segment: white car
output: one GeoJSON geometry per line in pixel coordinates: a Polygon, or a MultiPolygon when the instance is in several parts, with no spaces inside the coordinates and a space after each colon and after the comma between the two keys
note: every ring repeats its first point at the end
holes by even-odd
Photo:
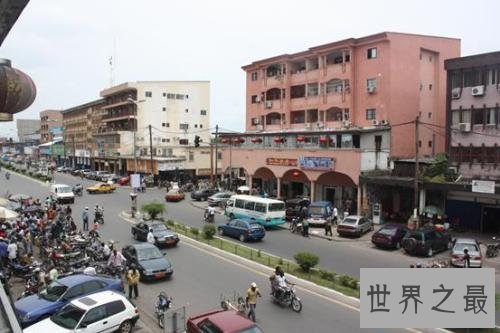
{"type": "Polygon", "coordinates": [[[464,249],[467,249],[470,257],[470,267],[482,267],[482,256],[480,244],[477,240],[470,238],[458,238],[453,240],[453,246],[451,252],[451,257],[450,261],[452,266],[460,267],[464,267],[465,263],[463,258],[464,256],[464,249]]]}
{"type": "Polygon", "coordinates": [[[110,291],[98,292],[72,301],[52,316],[41,321],[23,330],[23,333],[67,333],[71,332],[86,333],[95,333],[99,332],[106,333],[111,332],[130,333],[134,325],[139,318],[138,309],[124,295],[110,291]]]}

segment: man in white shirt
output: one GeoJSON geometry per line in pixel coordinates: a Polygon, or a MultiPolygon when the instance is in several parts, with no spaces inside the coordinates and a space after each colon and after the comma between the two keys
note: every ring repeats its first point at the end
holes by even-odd
{"type": "Polygon", "coordinates": [[[111,250],[108,245],[109,244],[104,243],[100,244],[102,245],[102,249],[103,253],[106,258],[110,256],[111,252],[111,250]]]}
{"type": "Polygon", "coordinates": [[[333,210],[333,222],[334,224],[338,224],[338,211],[336,207],[334,207],[333,210]]]}
{"type": "Polygon", "coordinates": [[[155,238],[153,234],[153,230],[154,229],[150,228],[148,233],[147,236],[147,242],[151,244],[155,244],[155,238]]]}
{"type": "Polygon", "coordinates": [[[51,282],[57,279],[59,275],[59,273],[56,267],[53,267],[49,272],[49,278],[51,282]]]}
{"type": "Polygon", "coordinates": [[[7,248],[8,254],[8,256],[9,260],[13,261],[13,260],[17,259],[17,254],[18,248],[16,242],[12,240],[9,244],[7,248]]]}
{"type": "Polygon", "coordinates": [[[125,264],[126,260],[121,253],[114,249],[110,256],[108,260],[108,266],[113,267],[123,267],[125,264]]]}

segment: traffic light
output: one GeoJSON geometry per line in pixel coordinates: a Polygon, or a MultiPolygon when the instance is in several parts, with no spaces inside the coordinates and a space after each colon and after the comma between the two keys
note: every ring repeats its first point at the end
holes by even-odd
{"type": "Polygon", "coordinates": [[[196,135],[194,140],[195,146],[195,147],[199,147],[200,145],[200,136],[196,135]]]}

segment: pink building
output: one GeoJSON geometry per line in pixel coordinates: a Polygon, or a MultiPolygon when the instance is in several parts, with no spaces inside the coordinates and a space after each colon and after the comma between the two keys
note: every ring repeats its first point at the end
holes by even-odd
{"type": "MultiPolygon", "coordinates": [[[[352,38],[311,48],[303,52],[282,55],[258,61],[243,67],[247,74],[246,100],[246,132],[238,135],[227,133],[222,136],[222,170],[238,169],[234,176],[244,177],[248,183],[281,197],[308,195],[313,200],[329,200],[342,207],[355,201],[362,201],[362,191],[356,191],[360,172],[389,169],[391,159],[414,157],[415,150],[413,125],[399,125],[415,120],[417,115],[425,122],[444,126],[446,111],[446,74],[443,63],[445,59],[460,56],[460,39],[385,32],[361,38],[352,38]]],[[[419,131],[421,156],[430,156],[445,151],[445,138],[424,127],[419,131]]]]}

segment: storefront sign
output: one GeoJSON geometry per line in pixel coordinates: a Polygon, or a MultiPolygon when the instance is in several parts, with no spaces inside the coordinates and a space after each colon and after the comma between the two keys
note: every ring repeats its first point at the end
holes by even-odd
{"type": "Polygon", "coordinates": [[[173,162],[175,163],[158,163],[158,170],[161,171],[170,171],[178,169],[182,170],[184,167],[183,163],[173,162]]]}
{"type": "Polygon", "coordinates": [[[279,158],[267,158],[266,160],[266,164],[269,165],[289,166],[297,167],[298,163],[297,159],[279,158]]]}
{"type": "Polygon", "coordinates": [[[495,183],[494,181],[490,181],[472,180],[472,192],[480,193],[495,194],[495,183]]]}
{"type": "Polygon", "coordinates": [[[315,157],[303,156],[299,158],[299,164],[301,169],[310,170],[326,171],[330,171],[334,169],[334,159],[327,157],[315,157]]]}

